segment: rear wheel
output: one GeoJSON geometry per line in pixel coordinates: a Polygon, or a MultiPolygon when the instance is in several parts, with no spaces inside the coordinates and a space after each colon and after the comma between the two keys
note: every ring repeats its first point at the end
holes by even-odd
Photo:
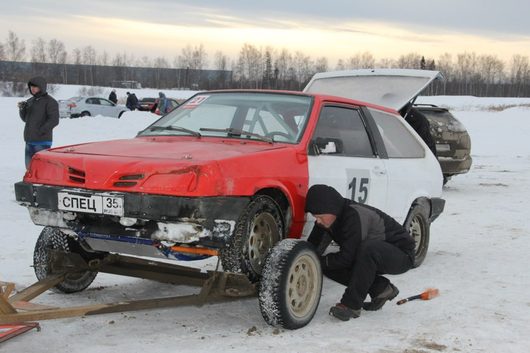
{"type": "MultiPolygon", "coordinates": [[[[37,279],[41,280],[46,278],[52,274],[51,261],[51,255],[50,250],[61,250],[65,252],[76,252],[85,257],[80,245],[75,239],[62,232],[59,228],[51,227],[45,227],[42,231],[36,243],[34,251],[33,260],[34,269],[37,279]]],[[[81,291],[87,288],[93,281],[97,275],[97,272],[87,271],[72,273],[67,275],[64,281],[56,285],[52,290],[68,293],[72,293],[81,291]]]]}
{"type": "Polygon", "coordinates": [[[418,203],[414,203],[405,222],[405,227],[409,232],[415,241],[415,256],[414,267],[420,266],[424,260],[427,254],[429,243],[430,233],[429,210],[428,206],[423,201],[418,203]]]}
{"type": "Polygon", "coordinates": [[[90,112],[88,111],[84,111],[82,112],[81,112],[80,116],[82,117],[91,116],[90,112]]]}
{"type": "Polygon", "coordinates": [[[322,288],[322,273],[319,259],[313,247],[307,242],[295,239],[285,239],[276,245],[267,258],[263,270],[259,290],[259,305],[263,317],[268,324],[275,326],[280,326],[287,329],[298,329],[308,324],[312,319],[318,307],[322,288]]]}
{"type": "Polygon", "coordinates": [[[279,207],[275,201],[268,196],[260,195],[251,201],[237,222],[234,233],[220,252],[221,261],[224,270],[231,272],[244,272],[251,280],[255,281],[260,278],[265,259],[269,251],[277,242],[283,238],[284,228],[284,219],[279,207]]]}

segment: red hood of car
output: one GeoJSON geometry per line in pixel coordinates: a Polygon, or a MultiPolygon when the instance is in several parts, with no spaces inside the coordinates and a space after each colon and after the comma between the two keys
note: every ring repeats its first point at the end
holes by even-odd
{"type": "Polygon", "coordinates": [[[132,139],[98,142],[55,148],[36,154],[24,179],[25,182],[98,190],[137,192],[171,195],[208,196],[231,194],[228,179],[233,180],[237,168],[256,169],[259,174],[262,166],[253,167],[257,158],[261,160],[274,160],[276,155],[284,155],[280,151],[290,147],[283,144],[273,144],[257,141],[246,141],[235,139],[180,137],[140,137],[132,139]]]}
{"type": "Polygon", "coordinates": [[[132,139],[116,140],[83,144],[57,148],[51,150],[56,153],[74,153],[80,155],[88,155],[131,158],[160,160],[164,159],[177,160],[187,160],[196,162],[215,161],[261,151],[270,150],[281,148],[280,144],[271,144],[253,141],[249,142],[240,140],[232,140],[213,138],[203,138],[199,139],[191,137],[142,137],[132,139]]]}

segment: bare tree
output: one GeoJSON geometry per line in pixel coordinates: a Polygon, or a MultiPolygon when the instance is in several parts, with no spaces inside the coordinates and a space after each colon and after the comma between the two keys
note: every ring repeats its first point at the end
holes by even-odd
{"type": "Polygon", "coordinates": [[[221,51],[217,51],[214,56],[214,68],[217,70],[227,70],[228,68],[228,57],[222,52],[221,51]]]}
{"type": "Polygon", "coordinates": [[[295,76],[297,88],[299,90],[307,83],[313,74],[313,65],[309,56],[306,55],[299,51],[297,51],[293,59],[293,65],[295,76]]]}
{"type": "Polygon", "coordinates": [[[5,54],[4,47],[2,43],[0,43],[0,60],[5,60],[5,54]]]}
{"type": "Polygon", "coordinates": [[[511,94],[512,96],[519,97],[524,95],[524,86],[528,87],[530,78],[530,69],[529,60],[527,56],[515,55],[512,58],[510,72],[510,82],[512,87],[511,94]]]}
{"type": "Polygon", "coordinates": [[[346,67],[350,69],[359,69],[374,68],[375,66],[375,59],[373,55],[369,52],[364,52],[362,53],[357,53],[349,59],[347,63],[346,62],[346,67]]]}
{"type": "Polygon", "coordinates": [[[320,57],[315,60],[314,69],[314,70],[316,73],[321,72],[325,72],[329,70],[328,59],[325,57],[320,57]]]}
{"type": "Polygon", "coordinates": [[[400,68],[416,69],[420,69],[421,61],[421,55],[420,55],[416,53],[410,53],[408,54],[399,56],[399,57],[396,63],[397,67],[400,68]]]}
{"type": "Polygon", "coordinates": [[[138,59],[137,66],[142,67],[153,67],[152,59],[147,56],[142,56],[142,57],[138,59]]]}
{"type": "Polygon", "coordinates": [[[9,31],[7,40],[4,48],[7,59],[11,61],[24,61],[26,48],[24,40],[19,38],[13,31],[9,31]]]}
{"type": "Polygon", "coordinates": [[[474,78],[476,71],[476,67],[477,59],[475,53],[464,53],[462,54],[458,54],[455,66],[455,71],[456,77],[459,83],[457,94],[476,94],[473,92],[474,82],[473,78],[474,78]]]}
{"type": "Polygon", "coordinates": [[[85,47],[84,47],[82,51],[82,64],[87,65],[96,65],[97,60],[97,54],[95,49],[90,45],[85,47]]]}
{"type": "Polygon", "coordinates": [[[397,64],[395,60],[390,58],[384,58],[380,60],[379,60],[376,65],[379,68],[393,68],[397,66],[397,64]]]}
{"type": "Polygon", "coordinates": [[[82,62],[82,54],[81,49],[77,48],[74,48],[71,55],[73,64],[78,65],[80,65],[82,62]]]}
{"type": "Polygon", "coordinates": [[[30,51],[31,53],[31,62],[36,63],[43,63],[47,62],[46,48],[46,44],[45,40],[40,37],[33,41],[32,46],[30,51]]]}
{"type": "Polygon", "coordinates": [[[66,63],[67,55],[64,44],[60,41],[56,39],[51,39],[48,43],[47,47],[49,62],[54,63],[58,63],[62,64],[66,63]]]}
{"type": "Polygon", "coordinates": [[[281,51],[275,59],[274,62],[274,76],[276,80],[280,86],[277,88],[284,87],[284,82],[288,80],[289,69],[292,65],[292,57],[288,50],[284,48],[281,51]]]}
{"type": "Polygon", "coordinates": [[[193,48],[189,44],[181,50],[181,54],[175,60],[175,66],[177,67],[193,69],[199,70],[207,65],[207,54],[202,44],[193,48]]]}
{"type": "Polygon", "coordinates": [[[491,91],[490,87],[497,83],[501,82],[503,78],[503,74],[504,66],[503,62],[495,56],[491,55],[483,55],[478,57],[478,70],[484,83],[482,92],[479,94],[486,96],[496,95],[491,91]]]}
{"type": "Polygon", "coordinates": [[[228,63],[229,59],[228,58],[223,52],[219,51],[217,51],[214,56],[214,69],[215,69],[219,71],[217,75],[217,87],[220,88],[225,88],[225,83],[227,80],[227,76],[226,72],[228,69],[228,63]]]}
{"type": "Polygon", "coordinates": [[[248,87],[259,88],[259,84],[263,75],[263,62],[261,52],[257,48],[250,44],[245,43],[240,51],[238,62],[238,73],[242,80],[248,82],[248,87]]]}
{"type": "Polygon", "coordinates": [[[107,66],[109,63],[109,54],[105,51],[103,51],[99,56],[98,54],[97,63],[99,65],[107,66]]]}
{"type": "Polygon", "coordinates": [[[340,59],[337,61],[336,70],[345,70],[346,68],[346,66],[343,59],[340,59]]]}
{"type": "Polygon", "coordinates": [[[128,59],[126,53],[120,54],[121,53],[117,53],[114,57],[112,61],[112,65],[115,66],[122,67],[127,66],[127,63],[128,59]]]}

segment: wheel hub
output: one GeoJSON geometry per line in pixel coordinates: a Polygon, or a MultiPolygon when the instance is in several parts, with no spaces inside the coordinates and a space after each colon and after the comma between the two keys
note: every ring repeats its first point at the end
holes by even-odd
{"type": "Polygon", "coordinates": [[[422,239],[422,226],[421,222],[418,218],[414,217],[411,222],[410,229],[410,234],[413,238],[415,242],[415,251],[417,252],[420,247],[422,239]]]}
{"type": "Polygon", "coordinates": [[[315,285],[318,282],[317,269],[314,263],[309,256],[305,255],[298,259],[289,272],[288,283],[288,298],[290,310],[298,317],[304,317],[310,310],[315,297],[317,288],[315,285]]]}
{"type": "Polygon", "coordinates": [[[274,217],[269,213],[261,213],[255,218],[253,223],[252,223],[248,241],[248,253],[250,264],[256,273],[260,274],[267,254],[272,247],[280,238],[279,230],[274,217]]]}

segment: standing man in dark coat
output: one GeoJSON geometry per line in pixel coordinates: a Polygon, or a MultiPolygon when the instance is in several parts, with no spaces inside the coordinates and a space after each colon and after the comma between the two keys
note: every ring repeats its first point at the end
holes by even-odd
{"type": "Polygon", "coordinates": [[[47,85],[46,80],[42,77],[34,77],[28,83],[28,88],[32,96],[30,99],[18,103],[20,117],[25,122],[24,135],[24,139],[26,143],[25,150],[25,163],[27,169],[34,154],[39,151],[50,148],[53,140],[53,128],[59,124],[59,110],[57,101],[47,93],[47,85]]]}
{"type": "Polygon", "coordinates": [[[415,252],[415,243],[408,231],[391,217],[376,208],[343,198],[334,188],[326,185],[312,185],[307,194],[305,210],[313,215],[316,219],[315,225],[308,239],[316,248],[320,256],[324,275],[347,287],[340,302],[330,309],[330,315],[344,321],[359,317],[362,309],[369,310],[379,310],[386,302],[396,297],[399,291],[383,274],[402,274],[413,267],[415,252]],[[341,247],[338,252],[322,255],[332,239],[341,247]],[[362,303],[369,293],[372,302],[362,303]]]}
{"type": "Polygon", "coordinates": [[[126,107],[132,111],[137,109],[138,105],[138,99],[134,93],[127,92],[126,95],[127,93],[126,107]]]}
{"type": "Polygon", "coordinates": [[[117,98],[116,91],[114,88],[109,95],[108,99],[114,103],[115,104],[117,104],[117,98]]]}

